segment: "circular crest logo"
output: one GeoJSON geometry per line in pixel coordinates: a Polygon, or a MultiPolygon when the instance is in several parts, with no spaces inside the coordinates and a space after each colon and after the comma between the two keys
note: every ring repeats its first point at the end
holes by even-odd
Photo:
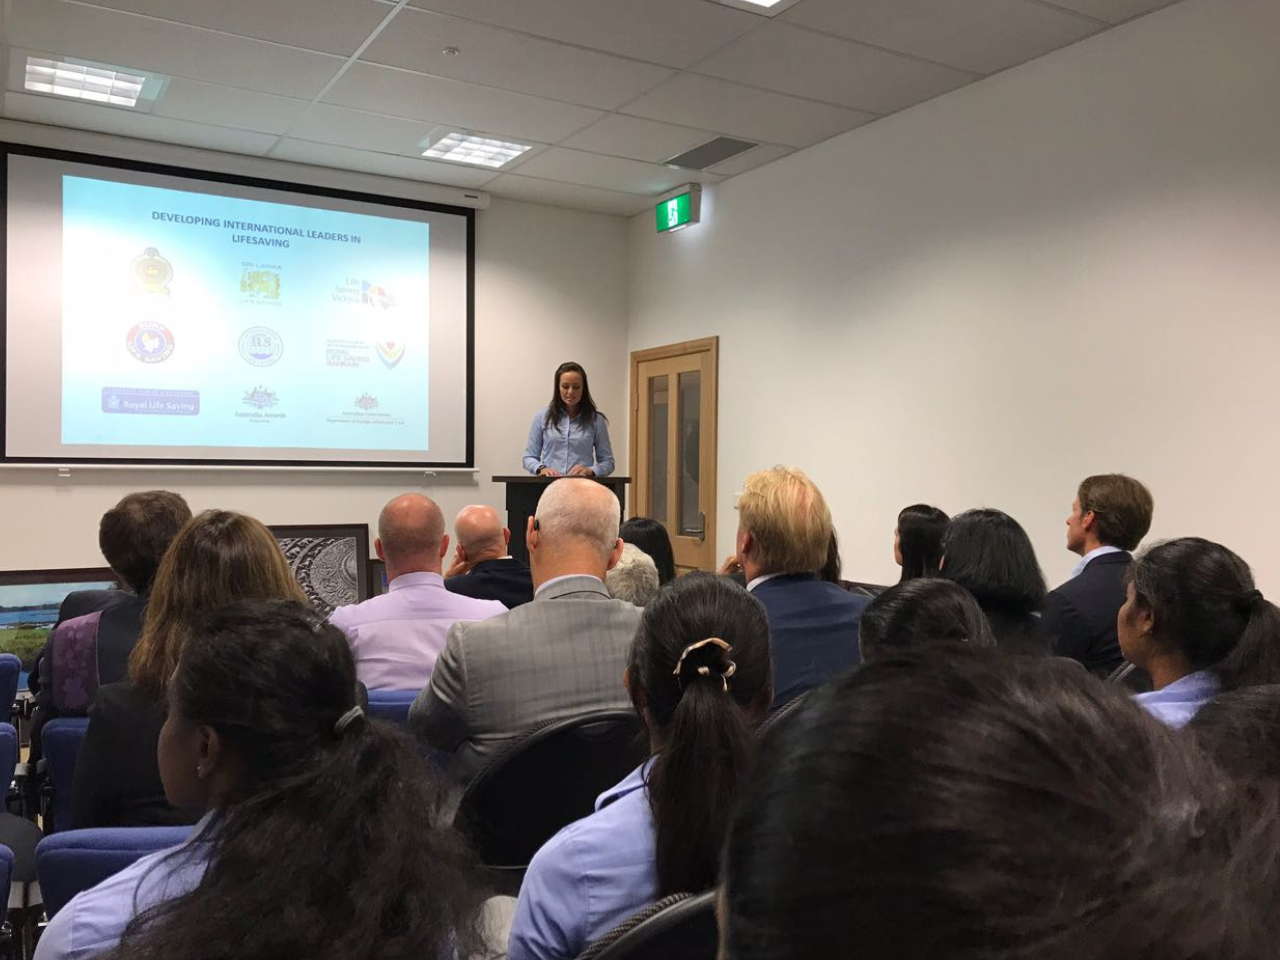
{"type": "Polygon", "coordinates": [[[134,325],[127,334],[126,343],[129,352],[139,361],[150,364],[163,362],[171,356],[175,347],[175,340],[170,330],[162,324],[150,321],[145,321],[134,325]]]}
{"type": "Polygon", "coordinates": [[[244,331],[239,338],[239,351],[241,356],[247,363],[259,367],[270,366],[281,358],[283,351],[283,341],[278,333],[267,327],[255,326],[244,331]]]}

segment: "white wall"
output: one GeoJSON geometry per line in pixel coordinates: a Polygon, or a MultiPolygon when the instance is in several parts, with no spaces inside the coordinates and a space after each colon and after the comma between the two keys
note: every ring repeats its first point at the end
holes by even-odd
{"type": "Polygon", "coordinates": [[[707,190],[700,227],[656,237],[650,216],[631,222],[630,349],[714,334],[721,336],[719,552],[732,549],[734,492],[747,472],[781,461],[805,467],[833,505],[849,577],[885,583],[897,578],[890,552],[896,511],[920,499],[954,511],[982,504],[1006,509],[1028,528],[1052,585],[1063,579],[1075,558],[1063,550],[1064,522],[1078,480],[1091,472],[1129,471],[1150,485],[1157,501],[1154,537],[1200,534],[1226,543],[1253,564],[1264,589],[1280,591],[1280,554],[1275,550],[1274,485],[1280,470],[1280,387],[1276,380],[1280,340],[1280,5],[1274,0],[1187,0],[1171,8],[707,190]]]}
{"type": "MultiPolygon", "coordinates": [[[[382,504],[397,493],[417,488],[438,500],[448,517],[470,502],[489,502],[503,509],[501,488],[488,480],[495,474],[518,473],[529,422],[535,409],[549,401],[554,366],[566,358],[578,359],[590,373],[597,402],[609,413],[625,411],[628,368],[625,333],[626,223],[621,218],[496,199],[477,215],[476,327],[476,475],[446,475],[432,479],[415,473],[215,472],[187,470],[73,470],[70,480],[58,479],[54,470],[0,470],[0,569],[101,564],[96,528],[102,512],[129,490],[163,487],[184,493],[195,510],[217,506],[246,511],[269,523],[367,522],[373,527],[382,504]]],[[[65,145],[70,149],[100,150],[105,142],[119,155],[347,188],[408,196],[422,195],[421,185],[128,141],[112,141],[85,133],[65,145]]],[[[627,417],[614,415],[614,435],[620,470],[625,470],[627,417]]]]}

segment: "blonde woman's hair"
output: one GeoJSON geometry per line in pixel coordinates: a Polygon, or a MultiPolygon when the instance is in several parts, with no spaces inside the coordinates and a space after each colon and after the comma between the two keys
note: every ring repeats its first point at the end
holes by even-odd
{"type": "Polygon", "coordinates": [[[216,609],[242,599],[307,600],[290,569],[277,540],[261,522],[244,514],[221,510],[207,510],[194,517],[179,532],[161,560],[144,618],[142,633],[129,658],[128,678],[144,692],[158,697],[178,664],[181,649],[194,624],[216,609]]]}
{"type": "Polygon", "coordinates": [[[824,498],[812,480],[798,468],[778,466],[748,475],[737,505],[741,527],[752,535],[754,543],[754,559],[765,573],[796,573],[817,571],[825,565],[832,532],[832,518],[824,498]]]}

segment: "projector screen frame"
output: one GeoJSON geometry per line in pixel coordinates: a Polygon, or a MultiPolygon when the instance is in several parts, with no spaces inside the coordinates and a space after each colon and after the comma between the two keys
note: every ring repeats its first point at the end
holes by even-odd
{"type": "Polygon", "coordinates": [[[475,470],[475,209],[436,202],[395,197],[317,185],[78,152],[0,140],[0,470],[14,466],[125,467],[191,469],[211,468],[226,469],[331,470],[466,471],[475,470]],[[465,223],[466,362],[465,456],[463,461],[416,461],[120,457],[45,457],[7,455],[8,321],[8,283],[9,157],[15,155],[147,174],[360,203],[461,216],[465,223]]]}

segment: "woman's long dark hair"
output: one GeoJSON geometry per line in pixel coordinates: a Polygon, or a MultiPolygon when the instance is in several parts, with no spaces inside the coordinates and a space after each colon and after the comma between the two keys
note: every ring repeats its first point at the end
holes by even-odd
{"type": "Polygon", "coordinates": [[[700,892],[716,885],[720,849],[728,821],[755,750],[755,734],[749,710],[766,710],[772,695],[772,664],[767,616],[763,604],[723,577],[694,573],[681,578],[663,590],[645,609],[630,655],[629,674],[633,699],[647,711],[651,737],[658,749],[646,783],[655,826],[659,898],[677,892],[700,892]],[[713,637],[730,645],[727,651],[715,643],[689,648],[713,637]]]}
{"type": "Polygon", "coordinates": [[[581,423],[593,424],[597,414],[603,415],[597,408],[592,398],[585,369],[578,363],[570,361],[560,364],[554,373],[552,397],[547,409],[545,420],[547,426],[558,427],[562,419],[567,418],[568,411],[560,395],[560,378],[565,372],[576,372],[581,376],[583,384],[582,396],[577,417],[581,423]]]}
{"type": "Polygon", "coordinates": [[[193,844],[208,846],[208,867],[198,887],[184,896],[161,903],[130,921],[114,957],[124,960],[350,960],[424,960],[469,956],[482,947],[477,925],[481,898],[472,885],[472,860],[464,843],[451,829],[440,825],[438,797],[414,742],[391,725],[361,717],[339,732],[334,724],[358,702],[354,662],[344,635],[296,601],[243,601],[217,611],[188,639],[169,689],[170,710],[178,721],[213,728],[243,769],[243,783],[219,804],[193,844]]]}
{"type": "Polygon", "coordinates": [[[1155,545],[1132,562],[1129,573],[1137,603],[1153,612],[1153,636],[1162,643],[1173,644],[1196,670],[1212,669],[1226,689],[1280,682],[1280,611],[1257,591],[1249,566],[1237,555],[1222,545],[1201,538],[1180,538],[1155,545]]]}
{"type": "Polygon", "coordinates": [[[620,527],[618,536],[625,542],[633,544],[653,559],[658,571],[660,585],[664,585],[675,579],[676,575],[672,543],[665,527],[657,520],[646,517],[633,517],[623,522],[620,527]]]}
{"type": "Polygon", "coordinates": [[[950,520],[947,514],[938,508],[925,504],[916,504],[904,508],[899,514],[897,523],[899,546],[902,559],[902,571],[899,583],[919,578],[937,576],[942,553],[942,542],[950,520]]]}
{"type": "Polygon", "coordinates": [[[957,583],[940,578],[920,578],[893,586],[873,599],[863,612],[860,621],[859,640],[863,661],[868,662],[881,656],[929,643],[944,642],[966,643],[976,647],[996,646],[987,618],[972,595],[957,583]]]}

